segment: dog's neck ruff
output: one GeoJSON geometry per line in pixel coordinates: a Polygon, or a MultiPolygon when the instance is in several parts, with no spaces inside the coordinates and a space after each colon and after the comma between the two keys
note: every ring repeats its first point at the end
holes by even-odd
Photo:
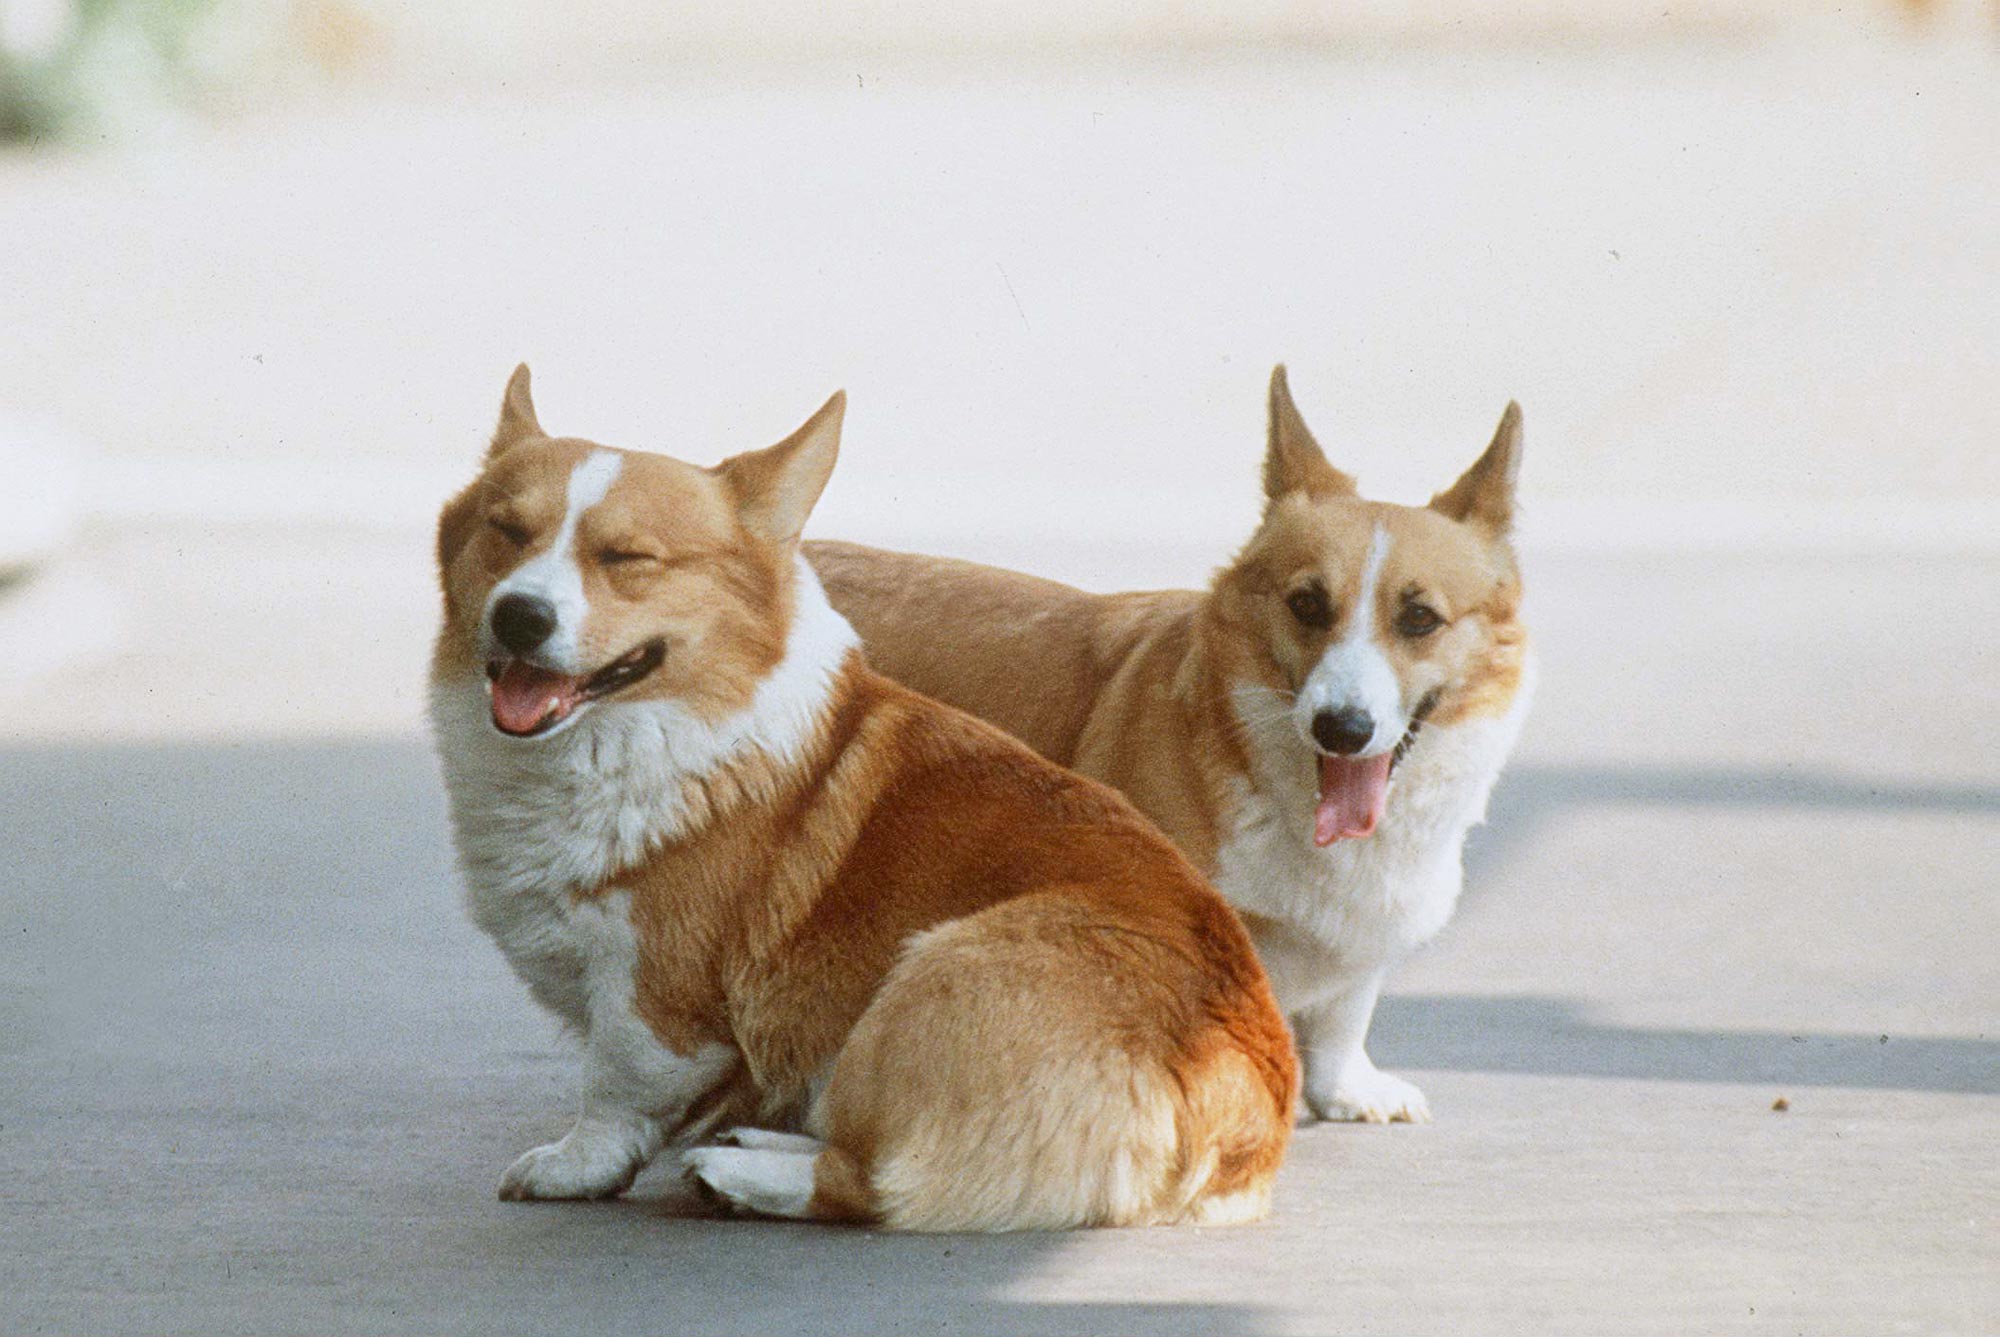
{"type": "Polygon", "coordinates": [[[759,754],[782,769],[801,760],[830,708],[837,675],[859,642],[852,628],[828,603],[815,574],[797,558],[794,610],[782,659],[761,682],[745,710],[710,723],[673,701],[605,702],[546,740],[519,740],[503,736],[492,724],[483,682],[477,672],[433,686],[431,711],[461,861],[479,919],[481,902],[529,890],[560,896],[593,890],[644,859],[651,850],[691,832],[689,789],[734,763],[759,754]]]}
{"type": "MultiPolygon", "coordinates": [[[[1372,835],[1320,847],[1312,839],[1313,772],[1308,751],[1288,719],[1272,719],[1268,688],[1238,687],[1232,703],[1250,736],[1251,773],[1239,777],[1233,821],[1218,850],[1214,881],[1238,909],[1284,924],[1331,953],[1344,970],[1377,968],[1428,939],[1448,920],[1462,886],[1462,852],[1467,831],[1484,819],[1487,799],[1524,720],[1532,689],[1533,659],[1528,659],[1514,700],[1505,714],[1446,726],[1426,725],[1394,772],[1380,824],[1372,835]]],[[[1303,962],[1266,958],[1282,1007],[1294,1011],[1331,980],[1327,959],[1311,955],[1303,962]]]]}

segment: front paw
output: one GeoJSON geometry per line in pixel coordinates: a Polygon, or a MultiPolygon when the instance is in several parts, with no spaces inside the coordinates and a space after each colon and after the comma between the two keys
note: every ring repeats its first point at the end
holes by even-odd
{"type": "Polygon", "coordinates": [[[1433,1119],[1422,1091],[1411,1083],[1391,1074],[1382,1072],[1370,1064],[1361,1068],[1349,1068],[1332,1081],[1324,1084],[1307,1081],[1306,1101],[1314,1116],[1321,1120],[1375,1123],[1403,1122],[1428,1123],[1433,1119]]]}
{"type": "Polygon", "coordinates": [[[630,1186],[643,1164],[643,1154],[626,1140],[578,1135],[581,1130],[575,1130],[560,1141],[534,1148],[517,1159],[506,1172],[499,1189],[499,1199],[507,1201],[594,1199],[615,1196],[630,1186]]]}

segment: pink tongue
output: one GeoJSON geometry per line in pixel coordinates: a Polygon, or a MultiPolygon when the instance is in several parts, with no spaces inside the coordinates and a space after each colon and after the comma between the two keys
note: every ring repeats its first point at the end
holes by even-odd
{"type": "Polygon", "coordinates": [[[1322,755],[1319,759],[1319,796],[1315,816],[1314,843],[1322,848],[1342,839],[1372,835],[1382,815],[1393,753],[1384,753],[1375,757],[1355,759],[1322,755]]]}
{"type": "Polygon", "coordinates": [[[491,707],[494,722],[502,731],[517,735],[530,733],[567,715],[576,705],[582,686],[580,679],[547,671],[512,659],[492,684],[491,707]]]}

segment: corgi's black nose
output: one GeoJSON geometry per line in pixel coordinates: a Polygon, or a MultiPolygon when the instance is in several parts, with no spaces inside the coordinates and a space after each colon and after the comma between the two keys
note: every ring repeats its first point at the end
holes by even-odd
{"type": "Polygon", "coordinates": [[[552,603],[540,597],[515,593],[506,595],[496,603],[492,613],[492,625],[495,636],[505,648],[517,655],[527,655],[546,641],[556,627],[557,615],[552,603]]]}
{"type": "Polygon", "coordinates": [[[1312,734],[1316,743],[1326,752],[1339,755],[1352,755],[1365,747],[1374,734],[1374,722],[1369,714],[1359,709],[1350,708],[1338,711],[1322,710],[1315,714],[1312,721],[1312,734]]]}

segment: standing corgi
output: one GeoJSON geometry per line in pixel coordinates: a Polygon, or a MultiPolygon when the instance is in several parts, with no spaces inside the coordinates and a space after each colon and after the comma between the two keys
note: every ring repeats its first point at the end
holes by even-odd
{"type": "Polygon", "coordinates": [[[444,508],[437,535],[445,614],[432,665],[431,714],[472,914],[538,999],[584,1039],[582,1112],[566,1137],[521,1156],[501,1181],[506,1200],[617,1195],[661,1149],[750,1123],[686,1154],[688,1171],[729,1204],[766,1215],[874,1222],[903,1230],[994,1230],[1254,1219],[1265,1212],[1287,1139],[1298,1071],[1284,1022],[1240,920],[1180,853],[1111,789],[1060,769],[997,730],[874,674],[798,553],[798,534],[834,466],[844,401],[839,394],[784,443],[706,468],[542,432],[524,366],[514,373],[482,475],[444,508]]]}
{"type": "Polygon", "coordinates": [[[1321,1119],[1427,1122],[1429,1109],[1417,1086],[1374,1067],[1363,1044],[1385,976],[1448,920],[1462,885],[1461,848],[1520,729],[1534,672],[1520,611],[1522,584],[1510,537],[1522,433],[1518,406],[1510,404],[1485,454],[1423,508],[1362,501],[1352,478],[1331,467],[1294,406],[1282,365],[1271,376],[1263,523],[1207,590],[1092,595],[1057,583],[969,563],[816,541],[805,547],[834,604],[860,631],[872,664],[898,681],[1006,728],[1047,757],[1115,786],[1164,829],[1243,913],[1304,1056],[1306,1102],[1321,1119]]]}

